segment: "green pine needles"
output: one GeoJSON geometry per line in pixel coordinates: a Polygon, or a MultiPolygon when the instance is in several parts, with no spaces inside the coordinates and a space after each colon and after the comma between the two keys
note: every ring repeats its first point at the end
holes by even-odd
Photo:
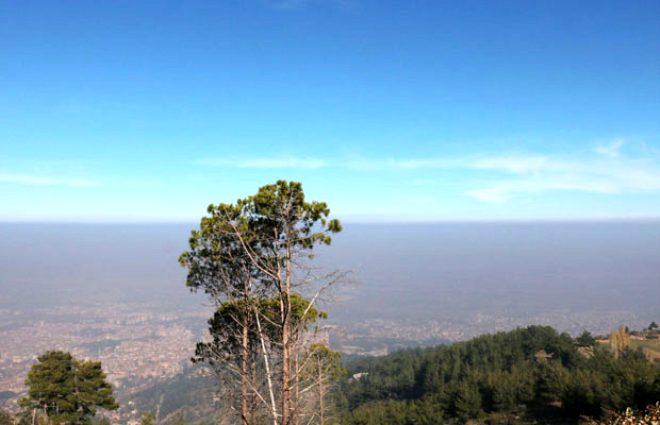
{"type": "Polygon", "coordinates": [[[50,424],[60,424],[84,425],[89,424],[99,408],[110,410],[115,410],[119,407],[113,395],[112,387],[106,380],[106,376],[101,367],[101,362],[83,361],[74,358],[70,353],[59,351],[50,351],[38,357],[38,362],[34,364],[28,375],[26,383],[29,389],[27,396],[20,400],[20,405],[35,414],[38,412],[47,415],[50,424]]]}

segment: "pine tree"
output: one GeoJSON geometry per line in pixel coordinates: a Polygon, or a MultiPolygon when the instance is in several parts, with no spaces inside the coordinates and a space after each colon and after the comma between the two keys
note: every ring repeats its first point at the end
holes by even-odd
{"type": "Polygon", "coordinates": [[[20,400],[21,407],[31,410],[41,410],[49,417],[49,421],[54,424],[60,424],[85,425],[89,424],[99,408],[110,410],[116,410],[118,406],[112,393],[112,387],[107,381],[100,362],[76,360],[70,353],[59,351],[50,351],[38,357],[38,362],[34,364],[29,373],[26,383],[29,389],[27,397],[20,400]]]}
{"type": "Polygon", "coordinates": [[[584,330],[582,334],[576,338],[576,343],[578,346],[585,347],[591,347],[595,345],[596,343],[595,339],[589,331],[585,330],[584,330]]]}
{"type": "MultiPolygon", "coordinates": [[[[241,425],[249,425],[254,412],[252,398],[266,407],[273,424],[296,425],[300,410],[296,405],[300,392],[301,355],[304,351],[304,336],[309,325],[322,315],[314,307],[316,295],[307,300],[298,291],[299,276],[309,277],[309,270],[301,263],[310,258],[314,245],[331,243],[331,234],[342,230],[339,221],[328,219],[329,209],[324,202],[306,202],[301,183],[280,181],[261,187],[256,194],[232,204],[209,205],[208,216],[202,218],[199,230],[192,231],[189,250],[180,255],[180,263],[188,269],[187,285],[194,291],[205,291],[219,309],[209,323],[213,342],[198,344],[197,357],[223,367],[215,369],[240,387],[240,409],[241,425]],[[256,382],[264,376],[266,383],[256,382]]],[[[325,275],[327,282],[335,282],[336,274],[325,275]]]]}
{"type": "Polygon", "coordinates": [[[463,420],[472,419],[478,417],[481,410],[481,404],[482,402],[479,390],[476,384],[472,382],[462,382],[458,387],[454,397],[454,407],[456,415],[463,420]]]}

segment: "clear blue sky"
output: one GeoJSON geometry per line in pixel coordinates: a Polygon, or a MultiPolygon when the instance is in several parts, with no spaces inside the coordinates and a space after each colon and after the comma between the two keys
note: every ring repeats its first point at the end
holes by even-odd
{"type": "Polygon", "coordinates": [[[635,218],[660,217],[660,3],[656,1],[404,1],[356,0],[132,1],[111,0],[25,1],[0,0],[0,220],[165,221],[198,220],[209,203],[226,202],[253,193],[259,186],[283,178],[303,181],[308,197],[327,201],[338,218],[372,221],[635,218]]]}

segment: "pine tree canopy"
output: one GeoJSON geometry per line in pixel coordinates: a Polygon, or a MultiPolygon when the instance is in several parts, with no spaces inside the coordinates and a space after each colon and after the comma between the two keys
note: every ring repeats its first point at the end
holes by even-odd
{"type": "Polygon", "coordinates": [[[113,395],[112,388],[108,382],[99,362],[77,360],[70,353],[59,351],[50,351],[38,357],[38,361],[29,372],[26,384],[29,388],[28,395],[20,401],[21,406],[27,409],[38,409],[46,414],[52,424],[60,424],[85,425],[91,423],[91,419],[96,413],[98,408],[113,410],[117,409],[118,405],[113,395]]]}

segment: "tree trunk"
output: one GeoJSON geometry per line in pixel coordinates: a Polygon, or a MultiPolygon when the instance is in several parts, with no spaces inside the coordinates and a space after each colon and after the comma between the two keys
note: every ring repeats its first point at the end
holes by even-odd
{"type": "Polygon", "coordinates": [[[324,410],[325,410],[324,400],[325,392],[323,376],[322,365],[322,361],[318,358],[318,365],[319,387],[319,416],[320,420],[319,424],[324,425],[325,421],[325,414],[324,410]]]}
{"type": "MultiPolygon", "coordinates": [[[[249,408],[250,422],[253,423],[257,420],[256,415],[258,400],[256,393],[255,394],[254,390],[250,398],[249,408]]],[[[257,379],[256,362],[256,358],[257,354],[255,352],[255,356],[250,355],[250,378],[252,382],[252,387],[257,389],[257,379]]]]}
{"type": "Polygon", "coordinates": [[[263,355],[268,387],[270,396],[271,404],[270,408],[273,425],[277,425],[277,418],[276,405],[272,381],[271,378],[271,373],[269,365],[269,361],[266,348],[259,317],[259,313],[255,311],[255,318],[259,334],[263,355]]]}
{"type": "Polygon", "coordinates": [[[282,425],[290,425],[291,376],[290,367],[290,325],[292,263],[292,231],[290,223],[286,229],[285,285],[284,293],[281,299],[283,303],[282,334],[282,394],[282,398],[281,402],[282,406],[282,425]]]}
{"type": "Polygon", "coordinates": [[[281,381],[282,389],[282,425],[289,425],[290,423],[290,382],[290,363],[289,346],[288,318],[286,315],[283,327],[282,340],[283,347],[282,362],[282,377],[281,381]]]}
{"type": "Polygon", "coordinates": [[[241,371],[241,425],[249,425],[248,414],[248,386],[249,372],[248,368],[249,356],[249,308],[246,299],[246,304],[243,308],[242,333],[242,348],[241,371]]]}
{"type": "Polygon", "coordinates": [[[299,381],[299,354],[296,347],[294,355],[293,364],[293,369],[294,391],[292,403],[294,407],[293,410],[294,414],[292,418],[292,425],[299,425],[299,414],[297,413],[299,408],[299,398],[300,394],[299,381]]]}

